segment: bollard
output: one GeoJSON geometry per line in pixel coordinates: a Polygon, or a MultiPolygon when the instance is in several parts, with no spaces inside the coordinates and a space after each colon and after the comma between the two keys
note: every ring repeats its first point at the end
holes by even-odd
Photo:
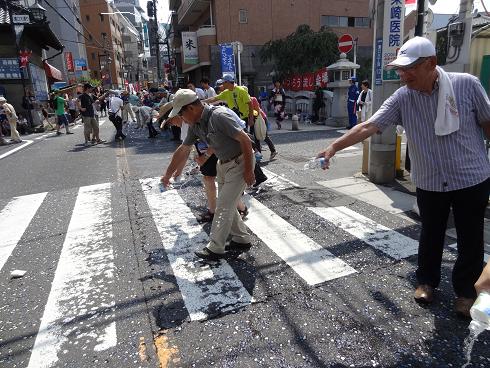
{"type": "Polygon", "coordinates": [[[398,134],[397,133],[396,140],[396,144],[395,163],[395,173],[396,177],[400,179],[403,178],[404,170],[401,169],[401,146],[402,136],[398,134]]]}
{"type": "Polygon", "coordinates": [[[293,114],[295,115],[292,115],[292,130],[295,131],[299,130],[298,123],[299,119],[297,114],[293,114]]]}
{"type": "Polygon", "coordinates": [[[369,139],[365,139],[367,140],[362,141],[363,147],[362,169],[362,174],[368,174],[369,164],[369,139]]]}

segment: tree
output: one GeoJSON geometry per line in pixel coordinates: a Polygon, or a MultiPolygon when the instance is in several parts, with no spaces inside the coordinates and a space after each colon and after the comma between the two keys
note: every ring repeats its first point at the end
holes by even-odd
{"type": "Polygon", "coordinates": [[[101,81],[98,79],[96,79],[84,76],[82,76],[77,79],[77,83],[89,83],[93,86],[96,87],[101,85],[101,81]]]}
{"type": "Polygon", "coordinates": [[[331,64],[337,60],[339,55],[337,48],[338,36],[326,27],[322,27],[318,32],[314,32],[307,24],[299,25],[296,31],[285,38],[267,42],[260,50],[260,56],[263,63],[270,60],[274,61],[276,72],[278,73],[277,78],[282,79],[289,75],[297,73],[311,72],[331,64]]]}

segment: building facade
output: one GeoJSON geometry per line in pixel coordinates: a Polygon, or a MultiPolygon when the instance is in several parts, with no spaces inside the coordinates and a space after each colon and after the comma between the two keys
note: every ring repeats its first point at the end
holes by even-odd
{"type": "Polygon", "coordinates": [[[46,16],[54,33],[60,37],[60,41],[64,47],[63,53],[55,52],[53,49],[46,52],[49,63],[61,71],[63,75],[63,80],[69,84],[74,84],[81,77],[88,77],[88,70],[87,57],[85,45],[85,40],[83,36],[83,29],[79,21],[81,16],[79,5],[79,0],[49,0],[50,7],[41,0],[38,2],[46,8],[46,16]]]}
{"type": "MultiPolygon", "coordinates": [[[[243,51],[241,55],[242,79],[251,86],[267,85],[271,83],[272,64],[263,64],[258,56],[260,49],[266,42],[284,38],[295,31],[300,24],[308,24],[315,32],[325,25],[338,35],[347,33],[358,39],[358,57],[371,58],[373,35],[369,11],[369,0],[352,0],[348,2],[341,0],[324,1],[320,0],[249,0],[239,1],[217,0],[169,0],[169,7],[173,11],[172,26],[175,35],[171,43],[182,73],[189,79],[199,80],[203,75],[215,79],[221,76],[219,44],[240,41],[243,45],[243,51]],[[198,46],[198,63],[191,65],[185,64],[182,59],[182,32],[195,32],[198,46]]],[[[352,53],[347,56],[352,60],[352,53]]]]}
{"type": "Polygon", "coordinates": [[[84,29],[86,53],[91,77],[102,81],[102,85],[107,88],[124,88],[124,65],[127,64],[125,59],[123,41],[123,33],[124,29],[127,25],[118,10],[109,3],[104,0],[79,0],[81,20],[84,29]]]}
{"type": "Polygon", "coordinates": [[[26,117],[33,126],[41,124],[38,112],[41,104],[46,103],[49,98],[49,79],[61,80],[61,73],[46,62],[45,51],[51,49],[59,52],[63,51],[63,46],[50,28],[46,18],[44,9],[35,6],[35,2],[0,0],[0,94],[8,99],[14,106],[17,112],[26,117]]]}
{"type": "Polygon", "coordinates": [[[138,33],[137,40],[137,50],[133,43],[127,45],[128,38],[135,38],[134,34],[130,32],[124,37],[125,41],[125,48],[130,51],[127,55],[129,62],[132,67],[129,72],[130,76],[130,81],[137,82],[145,86],[149,83],[153,82],[153,71],[149,72],[149,65],[150,53],[148,29],[148,20],[145,15],[144,9],[140,5],[139,0],[114,0],[114,5],[118,11],[120,11],[125,18],[129,20],[136,29],[138,33]]]}

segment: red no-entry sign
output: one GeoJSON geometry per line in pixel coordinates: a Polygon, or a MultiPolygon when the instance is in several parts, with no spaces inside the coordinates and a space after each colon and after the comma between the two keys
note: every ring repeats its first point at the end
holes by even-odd
{"type": "Polygon", "coordinates": [[[348,53],[353,47],[353,37],[349,34],[344,34],[338,38],[338,48],[341,53],[348,53]]]}

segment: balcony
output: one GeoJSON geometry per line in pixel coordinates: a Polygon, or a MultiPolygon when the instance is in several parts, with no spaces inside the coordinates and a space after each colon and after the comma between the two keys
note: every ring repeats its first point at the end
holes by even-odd
{"type": "Polygon", "coordinates": [[[182,0],[182,3],[179,8],[177,12],[178,16],[178,25],[191,25],[195,23],[200,17],[203,13],[209,10],[210,6],[210,0],[182,0]]]}

